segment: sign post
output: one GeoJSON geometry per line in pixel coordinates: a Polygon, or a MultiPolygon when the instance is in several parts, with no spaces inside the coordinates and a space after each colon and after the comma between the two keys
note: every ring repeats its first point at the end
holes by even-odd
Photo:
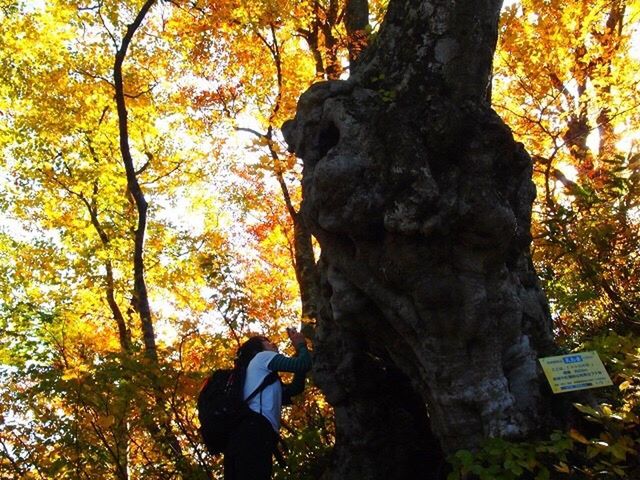
{"type": "Polygon", "coordinates": [[[610,386],[612,382],[605,369],[603,364],[596,351],[588,351],[565,355],[541,358],[539,360],[548,381],[552,389],[553,393],[563,393],[571,391],[610,386]]]}

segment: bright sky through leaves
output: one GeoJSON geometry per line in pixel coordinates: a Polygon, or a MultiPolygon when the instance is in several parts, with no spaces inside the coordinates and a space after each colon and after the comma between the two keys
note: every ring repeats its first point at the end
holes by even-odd
{"type": "MultiPolygon", "coordinates": [[[[342,76],[348,59],[345,30],[339,18],[313,9],[314,2],[287,0],[158,2],[135,34],[123,67],[130,143],[138,178],[150,206],[144,249],[145,272],[159,355],[157,370],[145,354],[140,318],[134,304],[133,251],[137,213],[124,177],[113,84],[114,48],[140,8],[142,1],[40,0],[0,2],[0,306],[0,364],[10,366],[11,375],[0,375],[0,404],[6,428],[0,428],[0,469],[20,478],[78,476],[109,479],[119,467],[133,478],[170,478],[178,463],[145,420],[168,418],[190,463],[212,466],[199,448],[191,400],[208,370],[230,363],[238,339],[256,330],[282,342],[285,327],[300,324],[301,307],[291,211],[300,208],[300,163],[286,152],[278,131],[283,121],[293,116],[297,99],[314,81],[342,76]],[[157,391],[173,392],[168,398],[154,396],[157,391]]],[[[556,332],[571,345],[606,329],[631,326],[640,303],[638,238],[640,113],[638,103],[640,48],[638,0],[626,1],[624,15],[617,19],[610,0],[505,0],[499,49],[496,55],[493,105],[533,157],[538,198],[534,206],[534,261],[553,307],[556,332]],[[515,4],[524,5],[531,19],[508,9],[515,4]],[[607,21],[619,27],[603,34],[607,21]]],[[[322,454],[333,440],[328,405],[316,394],[290,415],[304,440],[293,438],[300,465],[322,454]],[[311,417],[314,429],[304,427],[311,417]]],[[[371,16],[378,25],[387,2],[371,1],[371,16]]]]}

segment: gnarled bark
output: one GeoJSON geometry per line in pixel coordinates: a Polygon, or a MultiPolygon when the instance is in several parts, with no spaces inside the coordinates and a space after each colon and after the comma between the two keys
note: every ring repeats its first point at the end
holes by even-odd
{"type": "Polygon", "coordinates": [[[414,478],[406,472],[425,471],[435,479],[433,435],[446,452],[475,447],[486,437],[522,438],[546,422],[541,376],[535,359],[553,351],[550,314],[533,268],[529,252],[531,207],[535,195],[530,158],[486,101],[501,1],[392,0],[383,26],[375,44],[364,52],[349,80],[315,84],[301,97],[295,119],[282,127],[291,150],[304,160],[302,213],[308,226],[322,247],[321,270],[323,288],[315,347],[315,379],[335,408],[337,433],[334,465],[327,478],[414,478]]]}

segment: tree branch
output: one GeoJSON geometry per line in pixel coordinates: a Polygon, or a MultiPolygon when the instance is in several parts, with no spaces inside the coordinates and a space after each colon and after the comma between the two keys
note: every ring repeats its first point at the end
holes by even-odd
{"type": "Polygon", "coordinates": [[[158,361],[155,338],[144,275],[144,242],[146,230],[148,204],[140,187],[134,166],[129,144],[128,119],[124,88],[122,67],[135,32],[141,25],[145,17],[155,2],[155,0],[146,0],[133,22],[128,26],[120,47],[115,56],[114,70],[115,96],[117,106],[119,125],[120,150],[126,173],[128,189],[134,199],[138,214],[137,227],[135,233],[134,256],[134,303],[141,320],[146,355],[152,359],[154,363],[158,361]]]}

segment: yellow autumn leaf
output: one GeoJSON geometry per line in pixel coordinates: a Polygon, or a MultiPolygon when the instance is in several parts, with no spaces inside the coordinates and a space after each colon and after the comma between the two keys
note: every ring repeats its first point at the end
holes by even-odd
{"type": "Polygon", "coordinates": [[[591,442],[579,432],[575,429],[571,429],[569,432],[569,436],[574,440],[580,442],[578,443],[586,444],[590,444],[591,442]]]}
{"type": "Polygon", "coordinates": [[[114,416],[110,415],[105,417],[100,417],[96,422],[100,427],[105,429],[110,427],[115,423],[115,419],[114,416]]]}
{"type": "Polygon", "coordinates": [[[623,382],[619,385],[619,390],[623,391],[627,389],[631,386],[631,384],[628,380],[623,382]]]}

